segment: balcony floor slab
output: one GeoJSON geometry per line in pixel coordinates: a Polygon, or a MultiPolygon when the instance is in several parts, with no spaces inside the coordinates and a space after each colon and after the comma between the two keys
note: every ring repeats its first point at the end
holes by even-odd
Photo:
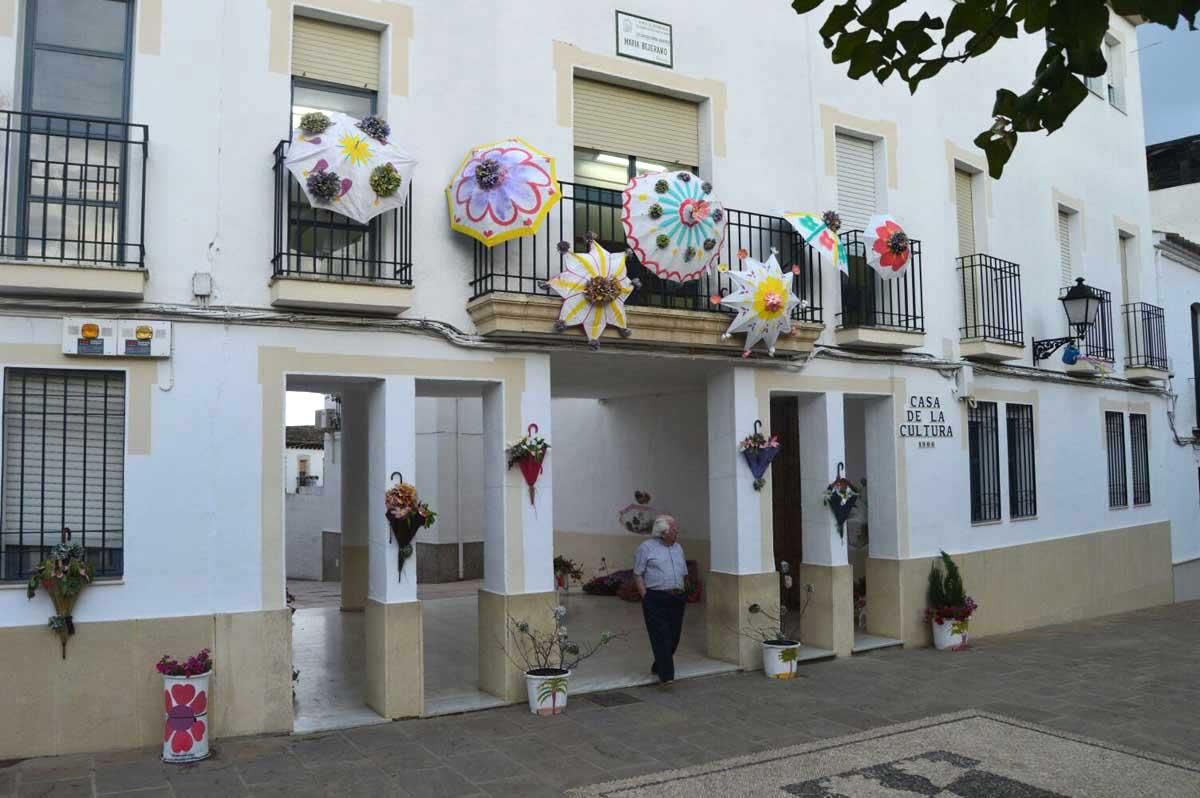
{"type": "Polygon", "coordinates": [[[0,295],[33,296],[47,296],[125,301],[139,301],[143,299],[147,273],[144,269],[119,267],[103,267],[81,264],[61,264],[35,261],[3,260],[0,264],[0,295]]]}
{"type": "Polygon", "coordinates": [[[377,282],[366,280],[334,280],[292,276],[276,276],[271,281],[271,305],[276,307],[395,316],[409,309],[412,304],[412,288],[406,284],[377,282]]]}

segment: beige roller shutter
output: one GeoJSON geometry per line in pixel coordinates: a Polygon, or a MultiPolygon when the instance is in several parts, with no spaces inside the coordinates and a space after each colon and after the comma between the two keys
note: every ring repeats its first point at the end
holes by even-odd
{"type": "Polygon", "coordinates": [[[1071,233],[1070,214],[1059,209],[1058,214],[1058,226],[1057,230],[1060,258],[1060,267],[1061,283],[1065,286],[1071,285],[1073,278],[1071,233]]]}
{"type": "Polygon", "coordinates": [[[576,79],[574,83],[574,143],[577,147],[670,162],[697,168],[700,163],[699,134],[699,107],[696,103],[590,80],[576,79]]]}
{"type": "Polygon", "coordinates": [[[865,229],[870,218],[877,210],[875,143],[871,141],[838,132],[836,139],[837,210],[841,218],[843,230],[865,229]]]}
{"type": "Polygon", "coordinates": [[[955,189],[959,253],[960,258],[976,253],[973,195],[973,175],[961,169],[955,169],[955,189]]]}
{"type": "Polygon", "coordinates": [[[292,75],[353,87],[378,90],[380,63],[380,32],[296,15],[293,28],[292,75]]]}

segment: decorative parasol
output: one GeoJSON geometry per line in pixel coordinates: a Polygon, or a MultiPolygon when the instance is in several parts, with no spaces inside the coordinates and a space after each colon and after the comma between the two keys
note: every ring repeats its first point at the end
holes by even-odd
{"type": "Polygon", "coordinates": [[[628,505],[618,512],[618,518],[621,525],[626,531],[641,535],[648,535],[652,533],[654,521],[661,513],[648,503],[653,499],[648,493],[639,490],[635,492],[635,503],[628,505]]]}
{"type": "Polygon", "coordinates": [[[569,326],[581,325],[592,347],[597,346],[606,326],[610,324],[620,328],[622,335],[629,335],[624,303],[635,288],[626,272],[626,253],[609,253],[593,241],[588,253],[567,252],[562,272],[547,282],[547,286],[564,298],[555,328],[561,331],[569,326]]]}
{"type": "Polygon", "coordinates": [[[294,132],[285,165],[296,178],[313,208],[330,210],[364,224],[377,215],[404,205],[409,194],[408,187],[416,162],[412,156],[388,140],[390,129],[387,123],[378,117],[370,116],[359,120],[342,113],[310,112],[301,118],[300,125],[294,132]]]}
{"type": "Polygon", "coordinates": [[[838,234],[841,226],[841,219],[835,211],[827,211],[821,214],[788,212],[781,214],[802,237],[804,242],[825,253],[830,257],[835,268],[848,273],[848,266],[838,234]]]}
{"type": "Polygon", "coordinates": [[[761,340],[765,341],[770,355],[774,355],[776,341],[780,334],[790,332],[792,327],[791,310],[802,303],[789,286],[791,274],[786,279],[773,251],[765,263],[746,256],[741,271],[727,271],[736,288],[733,293],[720,298],[720,304],[737,309],[738,313],[723,336],[727,338],[737,332],[746,332],[745,355],[761,340]]]}
{"type": "Polygon", "coordinates": [[[473,148],[456,172],[446,190],[452,229],[472,237],[489,246],[518,237],[533,235],[561,196],[555,170],[555,159],[520,138],[515,137],[473,148]]]}
{"type": "Polygon", "coordinates": [[[889,215],[876,215],[871,217],[863,237],[867,262],[878,274],[882,279],[889,280],[899,277],[906,271],[911,260],[911,246],[908,237],[896,219],[889,215]]]}
{"type": "Polygon", "coordinates": [[[689,282],[704,275],[720,257],[726,226],[725,209],[712,193],[712,185],[685,171],[650,174],[632,179],[624,191],[622,221],[630,248],[643,266],[661,278],[679,283],[689,282]]]}

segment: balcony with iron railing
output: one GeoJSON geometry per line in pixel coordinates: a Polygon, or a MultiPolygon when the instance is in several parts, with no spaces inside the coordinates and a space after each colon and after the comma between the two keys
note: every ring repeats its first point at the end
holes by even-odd
{"type": "Polygon", "coordinates": [[[145,242],[148,129],[146,125],[65,115],[0,110],[0,148],[4,153],[0,172],[0,294],[55,295],[136,301],[144,296],[146,253],[145,242]]]}
{"type": "MultiPolygon", "coordinates": [[[[586,251],[589,234],[606,250],[618,252],[627,248],[622,220],[622,192],[562,181],[560,202],[552,209],[543,226],[535,235],[518,238],[490,247],[476,242],[469,311],[481,335],[500,337],[554,337],[561,299],[543,284],[560,272],[567,255],[558,248],[561,241],[577,252],[586,251]]],[[[629,275],[640,283],[626,303],[632,337],[613,339],[627,346],[663,344],[729,351],[740,349],[742,341],[721,339],[734,315],[732,310],[713,301],[735,289],[729,274],[716,270],[684,285],[664,280],[645,269],[631,253],[626,260],[629,275]]],[[[721,262],[736,269],[739,250],[756,259],[765,260],[774,252],[786,275],[791,268],[792,289],[805,303],[792,311],[794,335],[781,337],[776,345],[781,355],[808,352],[823,328],[822,288],[820,281],[820,257],[782,217],[726,208],[726,225],[721,262]]]]}
{"type": "Polygon", "coordinates": [[[271,304],[284,307],[396,315],[411,306],[412,267],[412,209],[411,184],[407,202],[362,224],[340,214],[312,206],[286,164],[289,141],[280,141],[274,151],[274,206],[271,304]]]}
{"type": "Polygon", "coordinates": [[[1162,308],[1148,303],[1138,302],[1124,305],[1123,309],[1126,337],[1125,375],[1127,379],[1137,381],[1160,380],[1165,379],[1169,370],[1166,340],[1165,316],[1162,308]]]}
{"type": "Polygon", "coordinates": [[[957,272],[963,310],[960,349],[963,358],[994,361],[1019,360],[1024,356],[1024,334],[1020,268],[1018,264],[979,253],[957,258],[957,272]]]}
{"type": "Polygon", "coordinates": [[[884,279],[867,262],[862,230],[850,230],[840,235],[848,272],[841,275],[841,305],[835,339],[839,346],[879,349],[908,349],[920,346],[924,339],[923,279],[921,257],[921,241],[909,238],[910,262],[903,274],[892,279],[884,279]]]}
{"type": "MultiPolygon", "coordinates": [[[[1100,306],[1095,323],[1088,328],[1082,341],[1078,343],[1080,354],[1084,357],[1112,364],[1115,360],[1111,292],[1093,286],[1089,286],[1100,298],[1100,306]]],[[[1060,299],[1065,297],[1070,287],[1060,288],[1060,299]]],[[[1085,367],[1080,369],[1068,369],[1068,371],[1089,371],[1085,367]]],[[[1074,334],[1074,330],[1069,330],[1067,334],[1074,334]]]]}

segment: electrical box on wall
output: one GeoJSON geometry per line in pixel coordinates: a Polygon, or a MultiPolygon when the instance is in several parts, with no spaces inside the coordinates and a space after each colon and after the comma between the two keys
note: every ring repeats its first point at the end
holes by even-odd
{"type": "Polygon", "coordinates": [[[166,321],[123,320],[119,321],[118,354],[123,356],[161,358],[169,357],[171,352],[171,323],[166,321]]]}
{"type": "Polygon", "coordinates": [[[64,319],[63,336],[63,352],[68,355],[101,357],[112,356],[143,358],[165,358],[171,355],[171,323],[166,321],[126,319],[122,320],[76,317],[64,319]]]}
{"type": "Polygon", "coordinates": [[[86,317],[64,318],[63,337],[63,353],[68,355],[91,356],[114,356],[117,352],[117,330],[118,324],[117,320],[86,317]]]}

